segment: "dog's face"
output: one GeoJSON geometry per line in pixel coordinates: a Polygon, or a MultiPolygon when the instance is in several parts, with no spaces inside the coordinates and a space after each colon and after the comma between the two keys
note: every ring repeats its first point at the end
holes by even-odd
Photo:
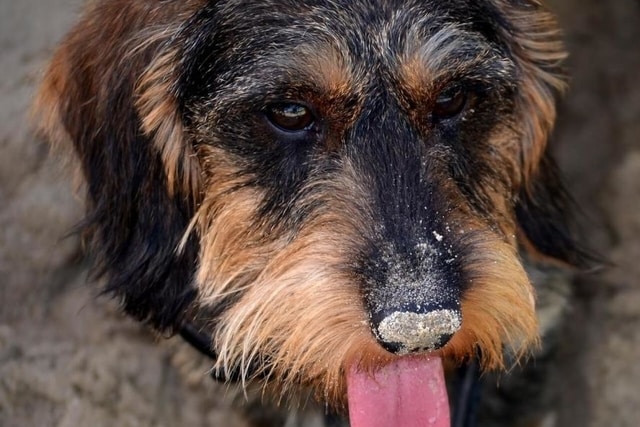
{"type": "Polygon", "coordinates": [[[563,194],[545,145],[555,117],[553,94],[563,85],[556,73],[563,54],[553,22],[535,1],[215,1],[141,2],[118,0],[95,5],[57,51],[39,98],[46,129],[53,138],[71,138],[88,184],[88,232],[99,266],[108,278],[107,289],[120,297],[127,312],[162,329],[179,328],[182,322],[196,320],[211,337],[219,369],[268,379],[286,391],[309,386],[331,403],[343,403],[348,372],[375,370],[413,353],[463,360],[478,353],[487,367],[501,366],[504,346],[520,352],[537,339],[533,292],[517,254],[519,246],[572,265],[583,260],[567,232],[563,194]]]}

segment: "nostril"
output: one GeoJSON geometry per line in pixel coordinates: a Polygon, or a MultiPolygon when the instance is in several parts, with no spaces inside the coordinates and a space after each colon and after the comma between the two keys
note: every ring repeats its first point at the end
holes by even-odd
{"type": "Polygon", "coordinates": [[[385,349],[393,353],[399,354],[420,351],[432,351],[441,348],[448,343],[451,338],[461,327],[461,313],[457,310],[444,309],[431,311],[426,313],[404,312],[394,312],[382,319],[374,328],[378,340],[385,349]]]}
{"type": "Polygon", "coordinates": [[[452,333],[445,333],[447,334],[442,334],[439,338],[436,344],[435,344],[437,349],[439,349],[443,347],[450,341],[454,334],[452,333]]]}
{"type": "Polygon", "coordinates": [[[380,345],[387,351],[394,354],[399,354],[403,353],[403,347],[400,343],[394,342],[388,342],[380,340],[379,341],[380,345]]]}

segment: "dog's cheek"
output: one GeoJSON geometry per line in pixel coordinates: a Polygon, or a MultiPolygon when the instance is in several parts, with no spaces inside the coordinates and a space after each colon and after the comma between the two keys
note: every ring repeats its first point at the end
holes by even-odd
{"type": "MultiPolygon", "coordinates": [[[[372,365],[388,358],[370,334],[358,284],[349,271],[350,255],[358,250],[362,229],[368,223],[361,217],[363,208],[355,201],[364,194],[359,182],[346,173],[313,184],[296,205],[304,210],[314,205],[314,214],[306,218],[301,228],[293,234],[290,230],[273,230],[263,221],[254,222],[266,190],[250,186],[238,186],[234,179],[242,179],[236,172],[224,178],[219,173],[226,167],[219,163],[212,173],[217,176],[218,187],[212,187],[197,215],[202,248],[198,281],[202,305],[213,310],[224,305],[226,295],[233,295],[235,299],[210,325],[213,332],[214,347],[219,356],[215,368],[227,374],[238,371],[244,380],[258,374],[271,379],[272,386],[281,388],[280,392],[295,390],[301,386],[310,387],[321,398],[342,405],[344,396],[344,369],[365,358],[372,365]],[[333,197],[348,192],[351,197],[333,197]]],[[[221,160],[225,154],[217,150],[217,159],[221,160]]]]}

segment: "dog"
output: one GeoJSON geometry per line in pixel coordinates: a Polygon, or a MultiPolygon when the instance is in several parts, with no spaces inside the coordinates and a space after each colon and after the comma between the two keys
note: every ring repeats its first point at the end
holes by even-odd
{"type": "Polygon", "coordinates": [[[87,214],[81,229],[97,275],[105,278],[105,292],[119,299],[125,312],[161,332],[199,338],[215,360],[211,369],[218,378],[257,384],[285,401],[307,392],[339,413],[348,413],[352,426],[449,425],[449,414],[442,366],[477,360],[483,370],[505,368],[505,355],[524,356],[539,342],[534,289],[523,267],[522,254],[553,264],[581,268],[589,262],[589,254],[577,244],[571,225],[571,206],[547,144],[556,116],[555,101],[565,87],[562,38],[552,15],[536,0],[273,1],[269,0],[96,0],[59,46],[46,72],[35,104],[41,129],[54,144],[73,151],[86,187],[87,214]]]}

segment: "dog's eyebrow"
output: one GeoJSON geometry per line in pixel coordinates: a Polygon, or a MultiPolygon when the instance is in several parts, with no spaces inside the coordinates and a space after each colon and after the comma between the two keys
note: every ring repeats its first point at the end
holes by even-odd
{"type": "Polygon", "coordinates": [[[328,44],[305,44],[298,46],[291,55],[274,57],[280,67],[285,67],[306,77],[308,81],[313,82],[325,93],[343,93],[353,90],[356,80],[356,71],[349,55],[345,49],[328,44]]]}
{"type": "Polygon", "coordinates": [[[220,86],[217,98],[222,104],[229,105],[253,99],[258,99],[267,94],[271,96],[287,97],[302,89],[323,94],[328,99],[348,96],[361,90],[366,80],[354,65],[349,55],[343,50],[331,43],[303,43],[293,49],[283,50],[273,50],[262,52],[260,57],[252,62],[251,71],[234,80],[220,86]]]}
{"type": "Polygon", "coordinates": [[[511,75],[515,66],[514,62],[480,34],[466,29],[462,26],[454,24],[449,24],[431,35],[425,35],[417,29],[408,32],[404,48],[399,55],[399,71],[409,85],[435,81],[447,76],[459,76],[472,74],[481,70],[486,78],[505,78],[511,75]]]}

